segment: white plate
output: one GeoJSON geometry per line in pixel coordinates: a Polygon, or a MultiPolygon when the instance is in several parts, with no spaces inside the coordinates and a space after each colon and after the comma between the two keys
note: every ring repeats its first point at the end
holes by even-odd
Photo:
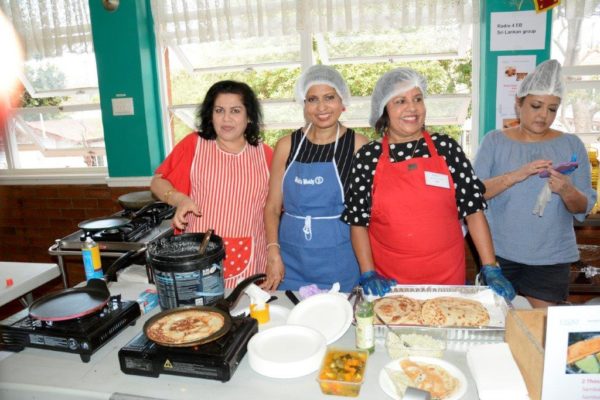
{"type": "Polygon", "coordinates": [[[453,376],[458,379],[459,383],[457,389],[452,396],[451,396],[443,400],[458,400],[466,393],[467,385],[467,381],[465,376],[457,367],[450,363],[441,359],[429,357],[412,356],[392,361],[384,366],[379,375],[379,384],[382,389],[387,395],[396,400],[401,400],[401,397],[397,393],[396,388],[394,384],[385,369],[390,369],[396,371],[401,369],[400,362],[405,359],[408,359],[412,361],[440,366],[453,376]]]}
{"type": "MultiPolygon", "coordinates": [[[[272,328],[278,326],[285,325],[288,317],[290,313],[290,309],[279,305],[273,304],[269,304],[269,314],[270,318],[269,322],[262,324],[258,324],[259,331],[272,328]]],[[[250,315],[250,311],[248,307],[234,312],[232,310],[232,315],[237,316],[243,314],[250,315]]]]}
{"type": "Polygon", "coordinates": [[[320,293],[312,296],[302,301],[292,309],[286,323],[304,326],[320,331],[326,339],[327,344],[331,344],[341,337],[348,330],[353,318],[353,310],[345,295],[338,293],[320,293]]]}
{"type": "Polygon", "coordinates": [[[316,371],[320,366],[326,350],[326,342],[322,334],[310,328],[293,325],[283,325],[259,332],[252,337],[248,344],[248,358],[251,369],[263,375],[275,378],[291,378],[303,376],[316,371]]]}

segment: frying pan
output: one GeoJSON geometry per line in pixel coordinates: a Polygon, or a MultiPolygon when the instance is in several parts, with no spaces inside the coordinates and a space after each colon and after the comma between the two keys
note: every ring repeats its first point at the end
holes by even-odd
{"type": "Polygon", "coordinates": [[[62,321],[74,319],[88,315],[102,309],[108,302],[110,298],[110,294],[106,282],[101,279],[90,279],[85,287],[65,289],[43,296],[32,303],[29,308],[29,314],[32,318],[44,321],[62,321]]]}
{"type": "Polygon", "coordinates": [[[115,277],[117,270],[128,265],[133,257],[138,254],[138,251],[132,250],[120,256],[107,270],[104,279],[89,279],[85,287],[73,288],[60,290],[41,297],[32,303],[29,308],[29,314],[31,318],[44,321],[64,321],[82,317],[92,314],[102,309],[108,302],[110,298],[110,292],[106,283],[115,277]]]}
{"type": "Polygon", "coordinates": [[[81,229],[88,232],[94,232],[103,230],[107,229],[116,228],[123,226],[131,222],[130,218],[118,217],[113,216],[111,217],[103,217],[90,219],[79,223],[78,226],[81,229]]]}
{"type": "Polygon", "coordinates": [[[187,311],[194,310],[218,313],[224,318],[224,324],[219,330],[206,337],[192,341],[181,343],[172,343],[153,340],[158,345],[169,347],[191,347],[211,342],[218,339],[223,336],[231,329],[232,323],[229,311],[238,299],[244,289],[252,283],[266,278],[266,274],[255,274],[240,282],[227,298],[220,300],[213,306],[182,307],[166,310],[155,315],[145,322],[143,329],[145,335],[149,338],[148,331],[155,322],[168,315],[173,315],[187,311]]]}
{"type": "Polygon", "coordinates": [[[138,210],[144,207],[157,201],[157,200],[153,195],[151,191],[138,191],[121,195],[118,199],[119,204],[124,208],[130,210],[138,210]]]}

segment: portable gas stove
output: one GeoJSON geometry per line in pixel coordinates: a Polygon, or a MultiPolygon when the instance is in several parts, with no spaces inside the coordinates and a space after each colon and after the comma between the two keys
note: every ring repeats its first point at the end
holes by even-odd
{"type": "Polygon", "coordinates": [[[95,231],[87,231],[80,229],[61,239],[57,239],[53,245],[48,250],[49,254],[57,257],[63,280],[64,287],[68,287],[67,278],[64,263],[63,256],[72,255],[81,256],[81,245],[89,235],[99,246],[102,257],[118,257],[130,251],[135,251],[139,254],[144,252],[148,243],[153,240],[172,234],[173,230],[170,220],[175,212],[175,208],[163,202],[155,202],[138,211],[124,210],[111,216],[132,219],[129,223],[119,227],[95,231]]]}
{"type": "Polygon", "coordinates": [[[128,325],[134,325],[136,320],[141,314],[139,304],[135,301],[121,301],[119,296],[113,296],[102,310],[92,315],[65,321],[55,322],[39,321],[28,316],[28,310],[24,310],[0,322],[0,349],[19,352],[26,347],[33,347],[79,354],[82,362],[89,362],[92,354],[120,332],[128,325]]]}
{"type": "Polygon", "coordinates": [[[143,332],[138,335],[119,351],[119,359],[121,370],[125,373],[153,377],[158,377],[161,373],[224,381],[229,381],[246,352],[248,342],[253,335],[258,332],[258,325],[255,319],[248,317],[233,317],[231,330],[224,336],[212,342],[193,347],[166,347],[158,345],[148,339],[143,332]]]}

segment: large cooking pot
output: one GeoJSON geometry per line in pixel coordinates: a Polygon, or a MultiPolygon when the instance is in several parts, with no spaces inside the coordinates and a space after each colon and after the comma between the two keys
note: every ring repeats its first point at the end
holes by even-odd
{"type": "Polygon", "coordinates": [[[214,341],[223,336],[231,329],[232,323],[230,310],[236,302],[244,289],[252,283],[262,280],[267,276],[264,274],[255,274],[240,282],[227,298],[217,301],[214,306],[181,307],[163,311],[150,318],[144,325],[143,329],[146,336],[158,345],[170,347],[190,347],[214,341]],[[205,323],[196,323],[199,315],[217,320],[219,324],[214,327],[213,331],[204,335],[193,337],[186,335],[196,329],[201,329],[205,327],[205,323]],[[172,340],[171,333],[178,336],[178,340],[172,340]],[[157,338],[157,330],[162,333],[157,338]],[[159,337],[164,334],[163,338],[159,337]]]}
{"type": "Polygon", "coordinates": [[[159,304],[162,310],[185,306],[197,306],[212,305],[224,297],[223,259],[226,255],[222,238],[214,234],[210,235],[206,251],[202,255],[199,250],[204,237],[204,233],[188,233],[186,234],[167,237],[149,243],[146,253],[147,263],[151,269],[152,278],[156,286],[159,299],[159,304]]]}

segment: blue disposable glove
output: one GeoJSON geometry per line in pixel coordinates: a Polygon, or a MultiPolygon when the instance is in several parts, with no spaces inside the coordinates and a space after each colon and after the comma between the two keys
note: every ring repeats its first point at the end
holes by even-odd
{"type": "Polygon", "coordinates": [[[367,294],[375,295],[379,296],[383,296],[390,291],[391,287],[398,283],[393,279],[389,279],[385,278],[378,274],[373,270],[362,273],[359,282],[360,284],[367,294]]]}
{"type": "Polygon", "coordinates": [[[481,270],[484,280],[489,287],[495,292],[499,295],[510,301],[517,295],[511,283],[503,276],[501,268],[497,266],[489,265],[484,265],[481,270]]]}

